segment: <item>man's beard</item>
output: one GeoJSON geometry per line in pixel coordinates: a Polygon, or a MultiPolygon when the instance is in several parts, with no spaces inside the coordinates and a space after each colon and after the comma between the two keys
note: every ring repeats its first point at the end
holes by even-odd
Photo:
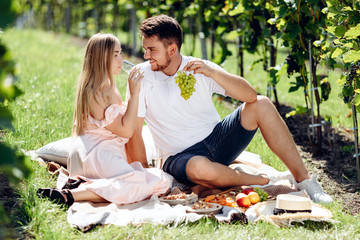
{"type": "Polygon", "coordinates": [[[151,70],[156,71],[162,71],[167,68],[170,64],[171,63],[171,59],[169,55],[167,55],[166,58],[166,63],[163,65],[156,64],[158,65],[151,68],[153,69],[151,70]]]}

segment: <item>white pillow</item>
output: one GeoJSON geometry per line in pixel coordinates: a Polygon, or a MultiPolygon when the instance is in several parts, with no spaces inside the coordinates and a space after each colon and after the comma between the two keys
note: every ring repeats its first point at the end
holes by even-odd
{"type": "MultiPolygon", "coordinates": [[[[45,160],[55,162],[65,166],[67,165],[67,159],[69,155],[70,150],[73,143],[72,137],[68,137],[48,144],[40,148],[36,151],[37,156],[45,160]]],[[[151,163],[152,155],[154,154],[155,150],[153,139],[150,130],[146,124],[143,128],[142,134],[146,150],[147,159],[148,163],[151,163]]]]}
{"type": "Polygon", "coordinates": [[[53,161],[65,166],[67,165],[67,160],[71,146],[73,142],[72,137],[68,137],[54,142],[52,142],[36,150],[36,154],[41,158],[48,161],[53,161]]]}
{"type": "MultiPolygon", "coordinates": [[[[68,137],[48,144],[40,148],[36,151],[37,156],[45,160],[50,161],[56,162],[66,167],[67,165],[67,160],[71,147],[73,143],[72,137],[68,137]]],[[[142,135],[144,142],[146,150],[147,160],[149,164],[152,162],[152,157],[155,153],[155,148],[152,136],[150,130],[146,124],[143,128],[142,135]]],[[[253,162],[260,164],[261,160],[260,155],[244,151],[237,157],[243,161],[248,161],[253,162]]]]}

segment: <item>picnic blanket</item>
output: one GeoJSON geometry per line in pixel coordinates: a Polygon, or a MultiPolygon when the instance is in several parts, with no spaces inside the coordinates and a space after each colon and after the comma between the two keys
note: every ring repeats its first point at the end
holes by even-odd
{"type": "MultiPolygon", "coordinates": [[[[219,214],[211,215],[204,215],[185,212],[190,207],[181,205],[171,206],[168,204],[160,201],[158,197],[154,195],[149,199],[137,203],[121,205],[112,203],[75,202],[68,210],[67,220],[71,226],[76,227],[84,231],[91,229],[94,225],[105,224],[112,224],[122,226],[129,224],[137,225],[147,223],[166,225],[171,224],[177,225],[183,223],[195,222],[205,217],[210,217],[222,223],[231,223],[240,222],[247,225],[249,221],[256,221],[257,217],[251,208],[245,212],[235,208],[224,206],[219,214]]],[[[271,194],[277,194],[293,192],[297,190],[295,190],[283,185],[273,185],[263,188],[271,194]]],[[[198,192],[199,197],[203,197],[207,195],[222,192],[220,189],[203,189],[198,192]]],[[[197,186],[192,190],[196,191],[197,186]]]]}
{"type": "MultiPolygon", "coordinates": [[[[255,221],[257,217],[253,214],[247,214],[238,209],[224,206],[221,212],[217,214],[209,216],[186,212],[187,207],[181,205],[171,206],[167,203],[161,202],[157,196],[152,196],[151,198],[131,204],[100,203],[82,202],[75,202],[67,211],[67,220],[71,226],[84,230],[91,229],[92,226],[102,224],[112,224],[122,226],[129,224],[135,224],[133,225],[148,223],[166,225],[172,223],[176,225],[183,223],[194,222],[205,217],[210,217],[215,219],[220,222],[236,222],[240,221],[245,224],[249,221],[255,221]]],[[[24,151],[26,155],[30,155],[32,159],[37,161],[41,164],[46,164],[50,173],[58,175],[57,188],[61,189],[68,178],[66,167],[66,159],[68,155],[68,147],[71,143],[70,138],[66,138],[48,144],[42,147],[40,151],[24,151]]],[[[278,171],[273,168],[262,164],[259,155],[244,151],[238,158],[235,164],[231,165],[234,169],[252,174],[256,174],[259,170],[259,166],[265,167],[268,171],[278,171]]],[[[191,188],[183,184],[173,181],[173,190],[176,188],[182,191],[193,192],[201,198],[211,194],[217,194],[227,189],[209,189],[199,186],[191,188]]],[[[275,196],[278,194],[287,193],[295,191],[291,186],[290,182],[286,180],[276,184],[278,185],[262,186],[270,195],[275,196]]],[[[152,138],[147,128],[144,128],[143,136],[144,138],[147,152],[154,152],[154,148],[152,138]]],[[[151,161],[151,154],[148,154],[148,161],[151,161]]]]}
{"type": "MultiPolygon", "coordinates": [[[[67,211],[67,220],[70,225],[84,231],[90,230],[93,226],[105,224],[111,224],[119,226],[124,226],[128,224],[132,224],[136,225],[148,223],[165,225],[170,224],[176,225],[183,223],[195,222],[205,217],[210,217],[222,223],[227,223],[240,222],[246,224],[250,221],[255,221],[257,217],[252,214],[249,215],[238,209],[224,206],[221,212],[217,214],[208,216],[199,214],[186,212],[188,206],[179,205],[173,206],[160,201],[158,197],[154,195],[149,199],[130,204],[101,203],[83,202],[75,202],[67,211]]],[[[174,180],[171,189],[189,193],[194,192],[200,199],[208,195],[220,193],[227,189],[210,189],[198,185],[191,188],[174,180]]],[[[68,178],[68,174],[66,169],[57,163],[51,162],[47,164],[51,173],[58,175],[57,188],[61,189],[68,178]]],[[[269,185],[264,188],[272,197],[282,193],[297,191],[291,188],[290,182],[281,182],[280,185],[269,185]]],[[[246,163],[237,163],[231,167],[251,173],[257,172],[255,168],[247,165],[246,163]]],[[[241,186],[230,189],[241,190],[241,186]]]]}
{"type": "MultiPolygon", "coordinates": [[[[172,224],[176,226],[181,223],[195,222],[202,218],[207,217],[213,218],[219,222],[226,223],[240,222],[246,225],[249,221],[255,221],[257,217],[250,210],[248,215],[245,211],[230,207],[223,206],[222,211],[217,214],[208,216],[199,214],[185,212],[190,206],[184,206],[179,204],[175,206],[171,206],[167,203],[161,202],[157,196],[153,195],[150,199],[131,204],[100,203],[82,202],[75,202],[68,210],[67,215],[67,219],[70,225],[80,229],[86,231],[99,224],[111,224],[121,226],[131,224],[135,225],[148,223],[165,225],[172,224]]],[[[174,179],[173,184],[173,192],[178,191],[197,194],[200,199],[212,194],[217,194],[233,190],[242,190],[241,186],[226,190],[222,189],[211,189],[197,185],[191,188],[187,188],[178,183],[174,179]],[[182,191],[179,186],[186,190],[182,191]]],[[[279,194],[293,192],[297,191],[287,185],[268,185],[263,188],[273,197],[279,194]]],[[[63,171],[59,171],[61,176],[63,171]]]]}
{"type": "MultiPolygon", "coordinates": [[[[122,205],[111,203],[107,204],[101,203],[79,202],[74,203],[68,210],[67,220],[71,226],[84,230],[90,229],[92,226],[100,224],[112,224],[122,226],[129,224],[137,225],[146,223],[159,224],[163,225],[172,224],[176,226],[181,223],[195,222],[206,216],[198,214],[186,212],[187,207],[179,204],[174,206],[159,201],[158,197],[154,195],[149,199],[137,203],[122,205]]],[[[229,223],[234,222],[241,221],[246,224],[247,223],[247,219],[244,213],[234,208],[227,207],[223,207],[222,212],[218,214],[210,216],[221,222],[225,222],[229,223]]]]}
{"type": "MultiPolygon", "coordinates": [[[[210,217],[215,219],[220,222],[224,222],[228,223],[240,221],[247,225],[248,220],[244,212],[234,208],[224,206],[221,212],[217,214],[208,216],[199,214],[185,212],[190,206],[184,206],[179,204],[175,206],[171,206],[167,203],[161,202],[157,196],[154,195],[149,199],[130,204],[101,203],[83,202],[75,202],[67,211],[67,219],[70,225],[85,231],[90,230],[93,226],[103,224],[112,224],[122,226],[129,224],[137,225],[147,223],[167,225],[171,223],[175,225],[182,223],[194,222],[205,217],[210,217]]],[[[224,190],[219,189],[209,189],[198,185],[190,188],[189,186],[179,183],[174,178],[172,185],[172,193],[194,193],[200,197],[205,197],[206,195],[218,193],[224,190]]],[[[49,165],[58,175],[57,184],[57,188],[61,190],[69,179],[67,170],[59,165],[57,167],[53,162],[49,165]],[[59,170],[55,168],[60,167],[59,170]]]]}

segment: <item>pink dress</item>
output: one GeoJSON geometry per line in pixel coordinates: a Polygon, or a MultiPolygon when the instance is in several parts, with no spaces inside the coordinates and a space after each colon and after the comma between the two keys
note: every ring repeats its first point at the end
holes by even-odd
{"type": "Polygon", "coordinates": [[[128,164],[125,151],[125,145],[129,139],[121,137],[104,128],[108,125],[112,123],[119,114],[124,114],[126,110],[126,105],[113,104],[106,109],[105,114],[105,119],[101,121],[96,120],[89,116],[89,120],[84,134],[74,138],[74,143],[71,150],[68,162],[68,169],[70,177],[76,177],[88,181],[80,186],[92,191],[110,202],[121,204],[131,203],[143,200],[150,197],[154,194],[158,195],[166,193],[171,186],[171,177],[160,169],[154,168],[143,168],[139,162],[128,164]]]}

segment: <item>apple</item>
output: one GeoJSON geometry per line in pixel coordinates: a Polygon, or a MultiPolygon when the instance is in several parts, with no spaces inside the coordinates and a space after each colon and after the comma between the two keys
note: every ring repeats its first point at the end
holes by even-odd
{"type": "Polygon", "coordinates": [[[246,194],[242,193],[239,193],[236,197],[236,201],[238,205],[238,206],[247,208],[248,207],[251,205],[251,202],[249,198],[246,194]]]}
{"type": "Polygon", "coordinates": [[[254,189],[252,188],[246,188],[242,190],[241,193],[243,193],[247,195],[251,192],[254,192],[254,189]]]}
{"type": "Polygon", "coordinates": [[[250,200],[251,204],[255,204],[259,202],[260,200],[260,195],[259,197],[258,193],[254,192],[250,192],[248,195],[248,196],[250,200]]]}

